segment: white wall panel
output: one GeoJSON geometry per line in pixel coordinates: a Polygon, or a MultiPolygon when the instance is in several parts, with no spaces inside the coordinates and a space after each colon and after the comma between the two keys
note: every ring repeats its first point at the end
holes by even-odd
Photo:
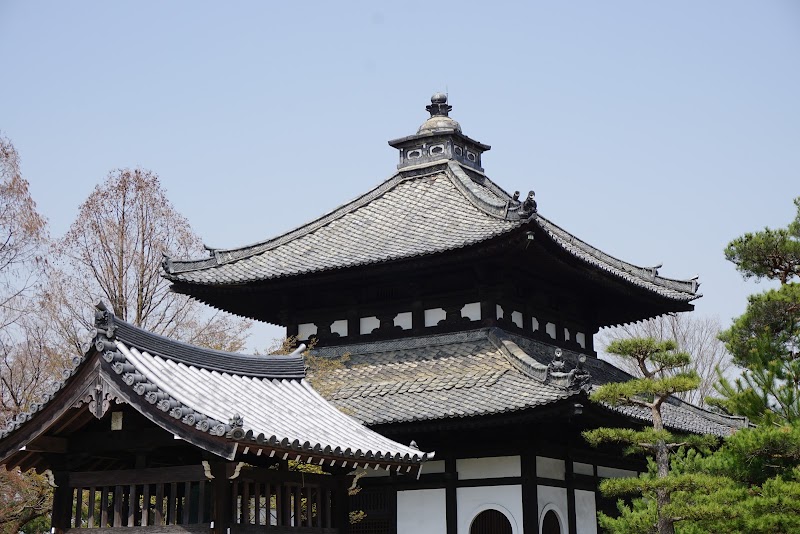
{"type": "Polygon", "coordinates": [[[568,521],[567,489],[563,488],[548,486],[538,485],[537,489],[538,499],[539,520],[542,521],[545,513],[549,510],[554,510],[559,519],[561,526],[562,534],[566,534],[569,530],[567,521],[568,521]]]}
{"type": "Polygon", "coordinates": [[[461,315],[463,318],[467,318],[472,321],[476,321],[481,319],[481,310],[479,301],[474,303],[469,303],[464,305],[461,310],[461,315]]]}
{"type": "Polygon", "coordinates": [[[536,471],[537,477],[547,478],[561,480],[565,480],[565,460],[536,456],[536,471]]]}
{"type": "MultiPolygon", "coordinates": [[[[512,534],[523,534],[522,528],[523,524],[522,509],[522,493],[520,485],[511,485],[507,486],[492,486],[461,488],[457,488],[458,534],[469,534],[469,528],[473,519],[481,512],[488,509],[495,509],[506,515],[512,527],[512,534]]],[[[446,532],[442,529],[441,533],[446,532]]]]}
{"type": "Polygon", "coordinates": [[[422,469],[421,474],[441,473],[445,473],[445,461],[441,460],[437,461],[427,461],[422,464],[422,469]]]}
{"type": "Polygon", "coordinates": [[[639,474],[635,471],[623,469],[607,467],[603,466],[597,466],[597,473],[598,477],[607,478],[626,478],[635,477],[639,474]]]}
{"type": "Polygon", "coordinates": [[[446,532],[447,528],[446,521],[446,496],[445,489],[429,489],[421,490],[397,491],[397,534],[440,534],[446,532]]]}
{"type": "Polygon", "coordinates": [[[579,490],[575,490],[576,527],[577,534],[597,534],[597,527],[595,494],[593,491],[579,490]]]}
{"type": "Polygon", "coordinates": [[[592,476],[594,475],[594,469],[592,464],[583,463],[579,462],[573,462],[573,472],[577,474],[592,476]]]}
{"type": "Polygon", "coordinates": [[[502,457],[492,457],[460,459],[456,460],[456,466],[460,480],[489,478],[510,477],[517,477],[521,475],[520,456],[504,456],[502,457]]]}

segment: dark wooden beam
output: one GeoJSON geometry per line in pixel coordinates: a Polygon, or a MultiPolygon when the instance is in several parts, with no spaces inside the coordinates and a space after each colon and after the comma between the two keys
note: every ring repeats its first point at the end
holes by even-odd
{"type": "Polygon", "coordinates": [[[32,452],[43,452],[61,454],[67,453],[68,447],[68,443],[65,438],[48,436],[39,436],[25,446],[25,450],[32,452]]]}
{"type": "Polygon", "coordinates": [[[90,453],[121,451],[126,452],[148,450],[164,447],[174,446],[176,442],[173,435],[160,428],[112,431],[94,432],[84,432],[69,438],[68,451],[73,452],[83,452],[90,453]]]}

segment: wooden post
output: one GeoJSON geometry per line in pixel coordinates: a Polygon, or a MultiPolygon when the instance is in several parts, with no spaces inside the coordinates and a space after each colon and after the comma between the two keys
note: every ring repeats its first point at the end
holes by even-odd
{"type": "Polygon", "coordinates": [[[340,534],[345,534],[350,531],[349,516],[349,498],[347,489],[349,486],[350,479],[346,476],[337,476],[337,485],[333,495],[333,516],[334,526],[340,534]]]}
{"type": "Polygon", "coordinates": [[[450,456],[445,458],[446,486],[445,490],[446,500],[445,506],[446,524],[446,534],[456,534],[458,530],[457,505],[457,482],[458,478],[457,467],[457,463],[455,457],[450,456]]]}
{"type": "Polygon", "coordinates": [[[215,462],[211,464],[211,472],[214,477],[212,481],[213,503],[213,508],[211,516],[211,520],[214,526],[212,530],[213,534],[227,534],[227,530],[230,524],[232,514],[231,485],[227,477],[226,462],[215,462]]]}
{"type": "Polygon", "coordinates": [[[54,493],[53,502],[52,521],[51,525],[55,534],[61,534],[70,528],[71,517],[72,513],[72,488],[69,487],[69,477],[67,472],[54,472],[54,479],[56,486],[54,493]]]}
{"type": "Polygon", "coordinates": [[[521,457],[522,479],[523,532],[539,532],[538,502],[538,485],[536,467],[536,457],[535,453],[525,451],[521,457]]]}
{"type": "Polygon", "coordinates": [[[573,470],[573,462],[568,449],[565,464],[565,475],[567,490],[567,511],[569,526],[568,534],[577,534],[575,497],[575,482],[573,470]]]}

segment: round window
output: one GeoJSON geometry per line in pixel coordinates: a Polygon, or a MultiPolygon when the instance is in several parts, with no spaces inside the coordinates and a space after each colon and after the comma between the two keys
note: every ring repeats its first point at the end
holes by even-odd
{"type": "Polygon", "coordinates": [[[469,530],[470,534],[512,534],[512,527],[507,517],[499,511],[494,509],[487,509],[478,514],[473,520],[469,530]]]}
{"type": "Polygon", "coordinates": [[[557,515],[553,510],[549,510],[545,515],[543,519],[542,525],[541,534],[561,534],[562,532],[560,523],[559,519],[557,515]]]}

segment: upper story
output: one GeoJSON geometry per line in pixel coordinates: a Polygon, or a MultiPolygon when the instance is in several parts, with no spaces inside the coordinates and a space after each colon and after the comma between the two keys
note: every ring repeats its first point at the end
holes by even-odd
{"type": "Polygon", "coordinates": [[[287,327],[287,334],[304,339],[316,337],[321,346],[431,334],[495,326],[561,347],[593,354],[593,335],[602,327],[628,323],[667,313],[693,310],[692,301],[699,297],[697,279],[679,280],[660,276],[657,267],[640,267],[608,255],[566,231],[540,214],[532,191],[522,198],[518,192],[510,194],[485,175],[481,158],[491,147],[463,135],[460,124],[451,118],[446,96],[437,92],[426,109],[431,113],[416,134],[389,141],[399,152],[399,166],[394,175],[365,194],[290,232],[247,247],[212,250],[209,257],[191,260],[165,259],[164,270],[174,289],[222,310],[287,327]]]}

